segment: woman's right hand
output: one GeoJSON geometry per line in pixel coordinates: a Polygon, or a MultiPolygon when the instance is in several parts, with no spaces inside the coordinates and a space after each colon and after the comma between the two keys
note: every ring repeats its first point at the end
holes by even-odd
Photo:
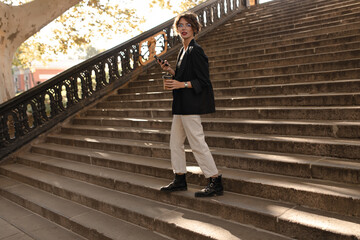
{"type": "Polygon", "coordinates": [[[175,74],[174,70],[173,70],[167,60],[164,60],[162,63],[159,59],[158,62],[159,64],[163,70],[168,72],[173,75],[175,74]]]}
{"type": "Polygon", "coordinates": [[[163,70],[168,71],[169,68],[171,68],[170,65],[167,60],[164,60],[162,63],[159,59],[158,62],[159,64],[163,70]]]}

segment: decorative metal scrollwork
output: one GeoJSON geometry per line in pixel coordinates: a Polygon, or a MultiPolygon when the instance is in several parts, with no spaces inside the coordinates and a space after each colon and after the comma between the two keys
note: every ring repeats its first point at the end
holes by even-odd
{"type": "Polygon", "coordinates": [[[146,39],[140,42],[139,47],[140,53],[139,60],[142,65],[145,65],[154,60],[153,56],[157,55],[160,56],[166,53],[167,49],[167,34],[163,31],[161,31],[146,39]]]}

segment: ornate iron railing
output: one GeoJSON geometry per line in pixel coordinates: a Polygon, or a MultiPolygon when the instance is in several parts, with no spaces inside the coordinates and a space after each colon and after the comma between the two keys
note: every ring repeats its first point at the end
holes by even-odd
{"type": "MultiPolygon", "coordinates": [[[[172,28],[173,19],[164,23],[122,44],[104,52],[69,69],[49,80],[0,105],[0,159],[22,146],[40,134],[51,128],[65,119],[106,94],[137,76],[140,72],[154,65],[152,58],[153,53],[162,54],[168,50],[166,55],[173,53],[180,45],[180,39],[176,37],[172,28]]],[[[209,0],[190,10],[197,14],[203,26],[200,36],[218,26],[233,16],[244,6],[248,6],[248,0],[209,0]]]]}

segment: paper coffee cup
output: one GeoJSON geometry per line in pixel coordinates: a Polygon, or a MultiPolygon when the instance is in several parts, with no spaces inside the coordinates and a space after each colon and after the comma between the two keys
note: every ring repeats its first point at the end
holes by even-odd
{"type": "Polygon", "coordinates": [[[167,88],[166,89],[165,82],[167,80],[172,80],[172,75],[164,75],[162,76],[163,80],[163,89],[166,90],[171,90],[167,88]]]}

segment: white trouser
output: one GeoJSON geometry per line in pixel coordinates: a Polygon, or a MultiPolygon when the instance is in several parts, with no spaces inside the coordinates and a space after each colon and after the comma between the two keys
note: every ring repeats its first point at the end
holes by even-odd
{"type": "Polygon", "coordinates": [[[171,130],[170,144],[171,154],[171,159],[172,167],[175,173],[186,173],[186,162],[184,146],[185,139],[187,138],[196,160],[198,164],[206,178],[216,175],[218,171],[211,153],[205,139],[200,115],[173,115],[173,120],[171,130]]]}

